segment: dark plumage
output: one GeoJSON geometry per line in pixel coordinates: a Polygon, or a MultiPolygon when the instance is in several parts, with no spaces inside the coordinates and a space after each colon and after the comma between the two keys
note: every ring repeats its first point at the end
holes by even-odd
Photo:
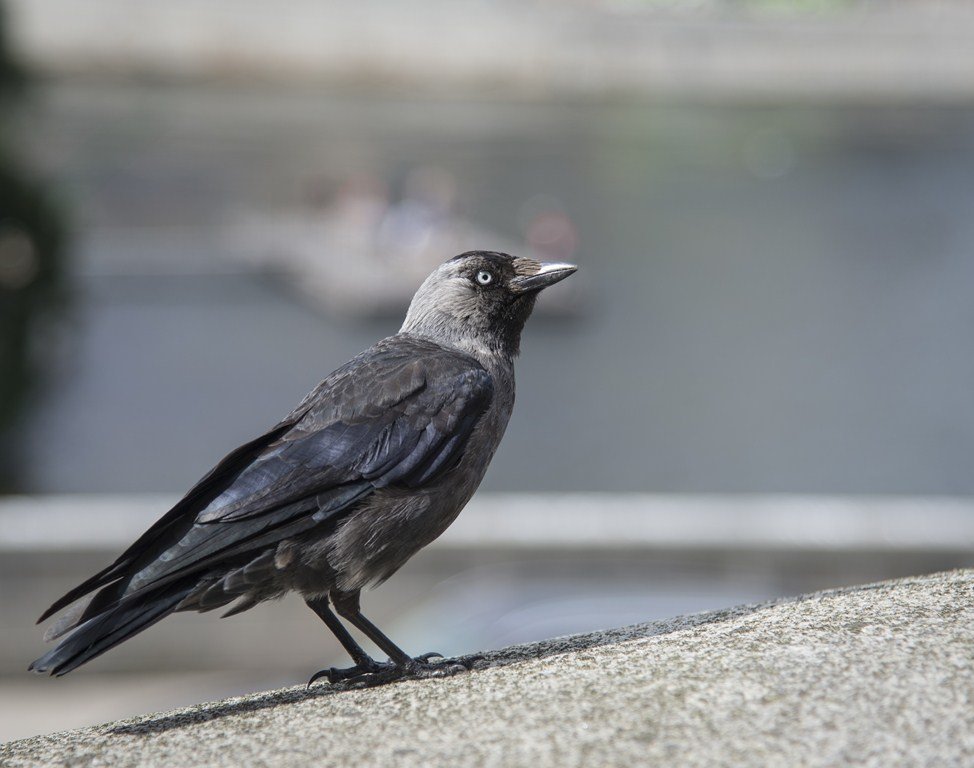
{"type": "Polygon", "coordinates": [[[539,291],[576,271],[573,265],[543,263],[492,252],[470,252],[451,259],[431,274],[414,297],[402,329],[334,371],[271,431],[231,452],[114,562],[58,600],[40,617],[42,621],[94,591],[93,597],[72,607],[47,633],[47,640],[67,635],[58,646],[31,664],[32,670],[63,676],[173,612],[187,610],[206,611],[236,602],[224,615],[234,614],[292,590],[298,591],[349,651],[356,667],[317,673],[335,680],[364,675],[445,674],[457,668],[406,655],[365,618],[359,610],[360,589],[386,580],[414,554],[444,531],[476,490],[505,430],[514,401],[513,359],[519,352],[520,334],[539,291]],[[390,655],[390,663],[376,663],[357,645],[330,606],[390,655]]]}

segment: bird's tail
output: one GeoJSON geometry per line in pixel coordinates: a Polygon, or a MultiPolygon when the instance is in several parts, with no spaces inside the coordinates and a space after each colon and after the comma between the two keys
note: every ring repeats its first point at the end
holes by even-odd
{"type": "Polygon", "coordinates": [[[85,621],[48,653],[31,663],[28,670],[58,676],[64,675],[152,625],[174,611],[182,600],[191,592],[195,582],[167,584],[151,593],[134,595],[129,599],[122,599],[103,612],[85,621]]]}

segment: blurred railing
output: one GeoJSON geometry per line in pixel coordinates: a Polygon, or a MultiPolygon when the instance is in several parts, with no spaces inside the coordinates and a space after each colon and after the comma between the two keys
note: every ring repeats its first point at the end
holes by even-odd
{"type": "MultiPolygon", "coordinates": [[[[685,495],[577,493],[561,495],[494,494],[477,496],[431,549],[442,553],[488,548],[581,551],[629,549],[651,550],[679,550],[925,553],[974,551],[974,498],[889,496],[685,495]]],[[[89,551],[111,552],[126,546],[179,499],[169,495],[53,495],[0,497],[0,552],[89,551]]]]}

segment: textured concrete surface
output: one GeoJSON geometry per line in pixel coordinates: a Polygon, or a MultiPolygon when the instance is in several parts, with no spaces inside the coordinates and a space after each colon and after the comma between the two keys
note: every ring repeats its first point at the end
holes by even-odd
{"type": "Polygon", "coordinates": [[[257,765],[538,766],[648,765],[974,765],[974,571],[956,571],[682,618],[512,648],[486,656],[479,671],[446,679],[402,682],[368,689],[292,688],[89,728],[18,741],[0,747],[0,765],[223,766],[257,765]]]}

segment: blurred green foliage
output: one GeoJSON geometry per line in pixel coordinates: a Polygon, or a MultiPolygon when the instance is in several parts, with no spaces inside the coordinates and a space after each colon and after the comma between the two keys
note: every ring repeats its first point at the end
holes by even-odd
{"type": "Polygon", "coordinates": [[[37,344],[38,330],[51,311],[61,304],[65,234],[60,213],[41,183],[24,166],[16,149],[10,126],[14,111],[29,84],[24,71],[10,54],[4,8],[0,4],[0,493],[19,487],[15,445],[11,430],[24,407],[31,387],[36,380],[40,351],[37,344]]]}

